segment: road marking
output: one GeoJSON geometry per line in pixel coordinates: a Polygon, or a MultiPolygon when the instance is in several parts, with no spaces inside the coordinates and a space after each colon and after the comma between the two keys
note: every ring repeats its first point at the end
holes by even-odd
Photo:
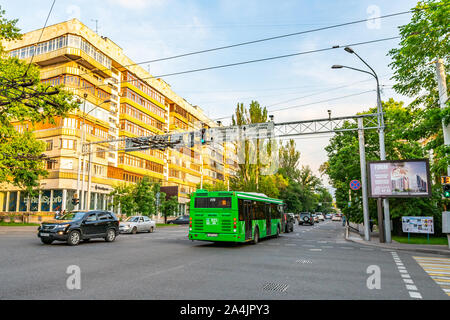
{"type": "Polygon", "coordinates": [[[322,251],[322,249],[316,248],[313,248],[308,250],[312,251],[322,251]]]}
{"type": "Polygon", "coordinates": [[[416,261],[424,270],[441,288],[449,297],[450,295],[450,259],[446,258],[424,257],[417,257],[415,256],[413,257],[416,261]]]}
{"type": "Polygon", "coordinates": [[[391,253],[403,280],[405,284],[405,286],[408,291],[410,297],[416,299],[422,299],[422,297],[410,276],[407,271],[398,255],[395,251],[391,251],[391,253]]]}

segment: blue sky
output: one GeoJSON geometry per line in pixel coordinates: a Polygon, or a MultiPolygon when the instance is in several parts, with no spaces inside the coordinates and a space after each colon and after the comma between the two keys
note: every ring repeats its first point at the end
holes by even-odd
{"type": "MultiPolygon", "coordinates": [[[[418,1],[404,0],[399,1],[361,0],[288,0],[224,0],[220,1],[142,0],[103,0],[99,1],[71,0],[67,1],[57,0],[48,24],[54,24],[76,17],[88,26],[95,30],[94,20],[98,20],[98,33],[108,37],[122,47],[127,55],[136,62],[143,61],[311,29],[373,17],[377,13],[383,15],[410,10],[418,1]]],[[[344,69],[332,70],[330,65],[339,64],[362,68],[366,67],[354,56],[339,49],[324,52],[253,64],[164,78],[175,91],[192,104],[199,106],[213,119],[231,115],[239,101],[248,105],[252,99],[271,110],[299,105],[303,106],[284,111],[273,111],[275,122],[302,120],[328,117],[327,110],[332,110],[332,116],[352,115],[376,105],[375,91],[348,98],[304,106],[306,104],[375,89],[375,81],[365,74],[344,69]]],[[[364,23],[203,54],[143,66],[156,75],[293,53],[389,37],[398,35],[398,26],[408,23],[411,15],[404,15],[380,20],[378,24],[364,23]]],[[[398,44],[398,39],[380,43],[353,47],[377,72],[384,86],[382,100],[392,97],[407,102],[411,99],[397,95],[389,86],[393,85],[387,52],[398,44]]],[[[6,12],[7,18],[19,18],[18,26],[25,32],[42,27],[53,0],[28,1],[24,0],[1,0],[0,5],[6,12]]],[[[295,141],[301,154],[301,164],[310,166],[315,172],[327,158],[324,150],[330,135],[301,137],[295,141]]],[[[230,123],[225,119],[224,124],[230,123]]]]}

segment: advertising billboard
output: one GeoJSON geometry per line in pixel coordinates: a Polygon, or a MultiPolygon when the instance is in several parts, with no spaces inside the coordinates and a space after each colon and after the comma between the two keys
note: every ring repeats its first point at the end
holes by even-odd
{"type": "Polygon", "coordinates": [[[403,217],[402,218],[402,231],[406,233],[418,233],[433,234],[434,232],[434,228],[433,217],[423,217],[409,216],[405,216],[403,217]]]}
{"type": "Polygon", "coordinates": [[[369,197],[377,198],[400,197],[431,197],[431,182],[428,159],[417,159],[413,160],[383,161],[368,162],[369,184],[369,197]]]}

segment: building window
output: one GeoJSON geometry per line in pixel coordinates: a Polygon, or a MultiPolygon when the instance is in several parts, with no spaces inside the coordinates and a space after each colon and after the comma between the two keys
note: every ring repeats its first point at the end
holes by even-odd
{"type": "Polygon", "coordinates": [[[45,141],[46,143],[46,151],[51,151],[53,148],[53,140],[49,140],[45,141]]]}

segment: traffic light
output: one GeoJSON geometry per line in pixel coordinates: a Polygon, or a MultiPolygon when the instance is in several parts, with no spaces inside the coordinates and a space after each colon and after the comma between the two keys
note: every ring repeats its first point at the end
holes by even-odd
{"type": "Polygon", "coordinates": [[[443,194],[444,198],[450,198],[450,184],[444,184],[443,187],[443,194]]]}
{"type": "Polygon", "coordinates": [[[206,143],[206,130],[207,129],[203,128],[201,130],[201,143],[202,145],[206,143]]]}

